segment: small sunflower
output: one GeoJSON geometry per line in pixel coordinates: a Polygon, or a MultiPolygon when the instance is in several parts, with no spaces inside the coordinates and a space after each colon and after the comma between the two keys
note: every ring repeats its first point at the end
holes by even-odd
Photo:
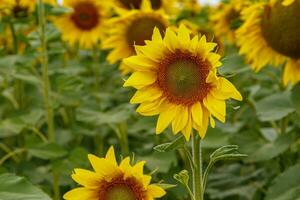
{"type": "Polygon", "coordinates": [[[115,8],[124,10],[141,9],[143,2],[144,1],[149,1],[149,2],[154,10],[163,10],[170,14],[169,12],[174,12],[175,4],[176,1],[174,0],[112,0],[112,7],[115,8]]]}
{"type": "Polygon", "coordinates": [[[228,3],[222,3],[216,8],[211,10],[212,14],[210,20],[212,23],[216,33],[218,37],[223,37],[229,41],[230,43],[234,43],[235,41],[235,30],[242,24],[240,12],[242,11],[242,9],[249,5],[249,4],[248,0],[232,0],[228,3]]]}
{"type": "Polygon", "coordinates": [[[185,26],[181,25],[178,30],[177,34],[168,27],[163,39],[160,32],[156,27],[152,37],[152,41],[147,41],[145,46],[135,46],[137,55],[128,58],[123,61],[135,71],[124,84],[125,87],[132,86],[138,90],[132,98],[131,103],[136,104],[140,104],[136,111],[142,115],[147,116],[159,115],[156,128],[156,133],[160,135],[171,123],[174,135],[181,131],[188,141],[191,134],[192,128],[196,129],[202,138],[205,136],[209,121],[213,128],[215,124],[214,116],[222,122],[225,122],[226,108],[225,99],[232,98],[242,101],[242,96],[233,85],[227,79],[217,76],[217,68],[222,65],[219,60],[221,56],[211,51],[216,48],[216,43],[207,42],[205,35],[200,38],[197,35],[190,39],[191,32],[185,26]]]}
{"type": "Polygon", "coordinates": [[[84,48],[91,48],[96,45],[97,45],[102,36],[106,17],[107,17],[107,9],[106,5],[103,1],[93,0],[64,0],[63,3],[64,6],[72,8],[74,12],[61,16],[59,16],[54,22],[57,27],[62,33],[62,39],[67,42],[72,46],[78,45],[84,48]]]}
{"type": "Polygon", "coordinates": [[[122,162],[118,165],[115,157],[115,153],[112,146],[108,151],[105,158],[99,158],[93,155],[89,155],[88,157],[95,172],[83,169],[75,169],[72,178],[83,187],[81,187],[71,190],[64,195],[64,199],[69,200],[152,200],[155,198],[159,198],[165,195],[165,191],[160,187],[150,183],[152,177],[143,173],[144,161],[139,162],[132,166],[130,163],[130,158],[128,157],[121,161],[122,162]]]}
{"type": "MultiPolygon", "coordinates": [[[[35,10],[37,1],[35,0],[1,0],[0,3],[0,9],[3,8],[5,8],[8,13],[10,13],[14,15],[16,17],[25,17],[35,10]]],[[[56,1],[54,0],[44,0],[43,2],[48,4],[55,5],[56,5],[56,1]]]]}
{"type": "Polygon", "coordinates": [[[300,0],[273,0],[273,1],[254,4],[242,12],[245,23],[237,31],[238,44],[240,47],[240,54],[244,54],[248,62],[251,63],[254,70],[258,71],[268,64],[277,66],[285,64],[285,67],[283,77],[283,81],[284,85],[288,85],[288,83],[296,84],[300,79],[300,30],[299,26],[300,16],[300,0]]]}
{"type": "MultiPolygon", "coordinates": [[[[119,17],[114,18],[107,24],[110,28],[108,31],[108,36],[103,42],[102,47],[106,49],[113,49],[110,53],[107,58],[108,62],[115,63],[123,59],[135,54],[134,44],[139,45],[144,45],[146,40],[150,40],[154,29],[156,26],[160,31],[163,34],[169,23],[167,15],[163,11],[153,10],[150,4],[145,1],[144,2],[140,10],[134,10],[123,12],[121,12],[119,17]]],[[[121,64],[120,68],[123,74],[128,74],[131,70],[127,65],[121,64]]]]}

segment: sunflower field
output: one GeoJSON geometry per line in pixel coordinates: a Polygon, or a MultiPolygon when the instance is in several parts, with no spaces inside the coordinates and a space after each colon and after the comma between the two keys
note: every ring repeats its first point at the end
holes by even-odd
{"type": "Polygon", "coordinates": [[[225,0],[207,4],[191,0],[0,0],[0,200],[222,200],[300,200],[300,0],[225,0]]]}

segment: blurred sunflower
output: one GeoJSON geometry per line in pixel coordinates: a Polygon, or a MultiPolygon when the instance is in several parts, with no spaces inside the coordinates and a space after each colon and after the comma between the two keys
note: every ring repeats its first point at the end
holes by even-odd
{"type": "Polygon", "coordinates": [[[104,25],[105,27],[105,21],[108,15],[107,8],[107,4],[102,1],[94,0],[63,0],[63,6],[69,7],[73,9],[73,12],[66,14],[55,19],[54,23],[61,32],[62,34],[62,39],[67,42],[72,46],[78,45],[84,48],[91,48],[97,44],[103,35],[104,25]]]}
{"type": "MultiPolygon", "coordinates": [[[[112,0],[112,7],[115,8],[125,10],[137,9],[141,9],[144,0],[112,0]]],[[[156,10],[162,9],[169,13],[169,14],[174,12],[174,11],[176,0],[145,0],[150,2],[153,9],[156,10]]]]}
{"type": "MultiPolygon", "coordinates": [[[[162,34],[164,33],[166,28],[169,24],[167,15],[163,11],[159,10],[153,10],[148,1],[144,1],[142,5],[140,10],[135,10],[120,12],[120,16],[115,18],[111,19],[108,25],[110,28],[108,31],[108,36],[103,42],[103,48],[108,49],[113,49],[110,53],[107,58],[108,62],[115,63],[120,60],[128,57],[135,54],[134,44],[139,45],[144,45],[146,40],[150,40],[153,32],[154,26],[158,28],[162,34]]],[[[120,69],[124,75],[128,73],[132,70],[130,68],[122,63],[120,66],[120,69]]]]}
{"type": "Polygon", "coordinates": [[[118,200],[124,199],[129,200],[152,200],[164,196],[165,192],[163,189],[156,185],[150,184],[151,176],[146,175],[143,173],[144,161],[139,162],[131,167],[129,156],[120,162],[119,166],[116,160],[114,150],[112,146],[108,151],[105,158],[99,158],[93,155],[89,155],[88,157],[95,172],[83,169],[75,169],[72,178],[83,187],[76,188],[68,192],[64,195],[64,199],[69,200],[118,200]]]}
{"type": "Polygon", "coordinates": [[[217,76],[217,68],[222,65],[219,60],[221,55],[211,52],[216,47],[216,43],[207,42],[205,35],[200,38],[197,35],[190,39],[191,32],[183,25],[178,28],[178,33],[173,32],[171,28],[167,28],[166,33],[163,39],[160,32],[156,27],[152,37],[152,41],[147,41],[145,46],[135,46],[137,55],[128,58],[123,61],[135,71],[124,84],[125,87],[132,86],[138,90],[132,98],[131,103],[141,105],[137,108],[137,112],[145,116],[159,115],[156,128],[156,133],[159,134],[163,132],[171,122],[174,135],[181,131],[188,141],[191,134],[192,128],[196,129],[202,138],[205,136],[209,121],[213,128],[215,125],[214,117],[223,122],[225,121],[226,109],[225,99],[232,98],[242,101],[242,96],[233,85],[227,79],[217,76]]]}
{"type": "MultiPolygon", "coordinates": [[[[16,17],[25,17],[29,15],[29,13],[33,12],[35,10],[36,6],[36,0],[1,0],[0,3],[0,8],[5,8],[7,12],[15,16],[16,17]]],[[[56,1],[54,0],[44,0],[43,2],[48,4],[55,5],[56,5],[56,1]]]]}
{"type": "Polygon", "coordinates": [[[300,79],[300,28],[299,24],[300,20],[300,0],[273,0],[266,3],[255,3],[250,7],[244,10],[242,14],[246,22],[237,31],[238,44],[240,47],[240,54],[245,54],[247,61],[251,63],[254,70],[258,71],[266,65],[269,64],[276,66],[286,63],[283,76],[283,82],[285,86],[289,83],[296,84],[300,79]]]}
{"type": "Polygon", "coordinates": [[[231,43],[235,43],[235,31],[242,23],[241,17],[240,12],[241,14],[242,9],[249,5],[249,4],[248,0],[232,0],[228,2],[230,3],[222,3],[217,7],[216,8],[211,10],[211,14],[210,21],[212,22],[214,30],[218,37],[222,37],[226,39],[231,43]]]}

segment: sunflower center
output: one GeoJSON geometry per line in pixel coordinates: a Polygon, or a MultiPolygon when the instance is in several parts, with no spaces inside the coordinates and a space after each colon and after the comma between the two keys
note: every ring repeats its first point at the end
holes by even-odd
{"type": "Polygon", "coordinates": [[[179,104],[191,105],[198,101],[202,101],[207,95],[211,87],[209,83],[206,83],[206,79],[208,75],[210,65],[209,63],[196,56],[194,56],[187,52],[182,52],[178,51],[174,53],[169,55],[168,55],[161,61],[160,66],[158,73],[158,84],[160,88],[164,91],[164,94],[169,101],[174,103],[179,104]]]}
{"type": "Polygon", "coordinates": [[[162,0],[151,0],[151,4],[153,9],[158,9],[162,7],[162,0]]]}
{"type": "Polygon", "coordinates": [[[99,193],[99,200],[142,200],[145,198],[144,191],[142,185],[138,183],[136,179],[132,178],[128,178],[124,180],[123,176],[121,176],[114,179],[109,182],[103,182],[101,185],[99,193]]]}
{"type": "Polygon", "coordinates": [[[234,9],[231,9],[231,10],[226,17],[226,19],[228,22],[231,30],[236,30],[242,23],[241,19],[240,18],[240,13],[234,9]]]}
{"type": "Polygon", "coordinates": [[[124,185],[116,185],[108,190],[107,193],[106,200],[136,200],[135,194],[133,192],[128,186],[124,185]]]}
{"type": "Polygon", "coordinates": [[[19,18],[27,17],[28,15],[28,9],[27,7],[23,7],[19,5],[17,5],[13,7],[13,11],[14,17],[19,18]]]}
{"type": "Polygon", "coordinates": [[[160,30],[161,34],[163,34],[166,28],[165,24],[159,19],[148,16],[145,16],[145,17],[134,20],[128,28],[127,31],[126,35],[128,44],[134,49],[133,44],[140,45],[145,45],[145,40],[151,40],[154,28],[156,27],[160,30]]]}
{"type": "Polygon", "coordinates": [[[269,46],[273,48],[276,51],[284,55],[292,58],[299,59],[300,57],[300,11],[299,13],[300,7],[300,1],[296,0],[294,3],[288,6],[283,6],[279,0],[273,7],[265,7],[265,11],[261,23],[262,33],[269,46]]]}
{"type": "Polygon", "coordinates": [[[99,14],[97,8],[92,3],[86,2],[81,2],[74,7],[74,12],[71,16],[71,18],[75,24],[78,28],[86,31],[90,30],[96,27],[99,22],[99,14]]]}

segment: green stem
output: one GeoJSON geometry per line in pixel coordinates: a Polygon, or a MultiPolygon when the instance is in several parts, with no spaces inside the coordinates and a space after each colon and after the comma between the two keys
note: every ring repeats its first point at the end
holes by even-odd
{"type": "Polygon", "coordinates": [[[18,149],[16,150],[11,152],[7,154],[0,159],[0,166],[7,160],[12,157],[18,154],[22,153],[26,151],[25,149],[18,149]]]}
{"type": "Polygon", "coordinates": [[[130,155],[129,154],[129,145],[128,140],[127,127],[127,123],[125,122],[118,124],[118,128],[120,135],[120,144],[123,157],[124,156],[130,155]]]}
{"type": "Polygon", "coordinates": [[[193,149],[192,154],[193,152],[193,161],[195,165],[195,166],[193,169],[193,185],[194,199],[197,200],[203,200],[203,188],[202,169],[202,158],[201,153],[202,155],[201,148],[201,140],[198,134],[197,133],[193,133],[192,140],[193,144],[192,145],[193,149]]]}
{"type": "Polygon", "coordinates": [[[55,141],[55,137],[54,118],[53,120],[54,115],[53,108],[50,95],[51,90],[49,76],[48,56],[47,49],[46,32],[46,28],[45,9],[43,4],[43,0],[38,0],[38,15],[40,32],[41,42],[41,60],[43,75],[43,81],[44,99],[45,107],[47,115],[48,135],[49,141],[55,141]]]}
{"type": "Polygon", "coordinates": [[[53,172],[53,188],[54,196],[54,200],[60,200],[60,194],[59,179],[59,174],[55,172],[53,172]]]}
{"type": "Polygon", "coordinates": [[[214,164],[214,162],[210,161],[204,173],[203,180],[203,190],[207,189],[206,188],[207,183],[208,175],[212,168],[214,164]]]}
{"type": "Polygon", "coordinates": [[[19,53],[18,52],[18,41],[16,31],[14,25],[12,21],[10,21],[9,24],[10,29],[13,39],[13,49],[15,54],[19,53]]]}

